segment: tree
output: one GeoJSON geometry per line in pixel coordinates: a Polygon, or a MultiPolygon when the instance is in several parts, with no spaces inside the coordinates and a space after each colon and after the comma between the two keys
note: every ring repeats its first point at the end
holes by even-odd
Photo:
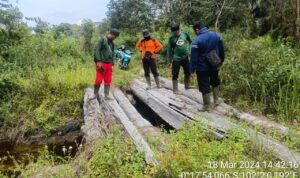
{"type": "Polygon", "coordinates": [[[92,50],[92,45],[91,40],[93,36],[94,30],[94,24],[92,20],[90,20],[84,19],[81,26],[81,31],[83,38],[83,48],[85,52],[91,52],[92,50]]]}
{"type": "Polygon", "coordinates": [[[300,0],[297,0],[296,5],[297,3],[297,34],[299,38],[300,36],[300,0]]]}
{"type": "Polygon", "coordinates": [[[49,23],[45,21],[44,21],[39,17],[35,18],[33,18],[36,24],[36,26],[34,28],[35,33],[40,34],[42,34],[49,30],[49,23]]]}
{"type": "Polygon", "coordinates": [[[68,23],[60,23],[59,25],[55,26],[53,26],[53,28],[54,34],[56,38],[60,36],[62,34],[68,36],[72,36],[73,34],[72,29],[72,25],[68,23]]]}
{"type": "Polygon", "coordinates": [[[19,10],[18,8],[14,7],[6,0],[0,0],[0,55],[4,56],[5,55],[7,50],[14,45],[19,43],[21,39],[29,33],[29,30],[27,26],[23,21],[23,15],[19,10]]]}
{"type": "Polygon", "coordinates": [[[151,8],[150,4],[147,4],[146,1],[136,0],[111,0],[108,5],[109,12],[108,10],[107,15],[111,23],[111,26],[117,28],[129,31],[130,32],[134,32],[139,31],[144,28],[149,28],[153,27],[154,21],[154,15],[151,8]]]}

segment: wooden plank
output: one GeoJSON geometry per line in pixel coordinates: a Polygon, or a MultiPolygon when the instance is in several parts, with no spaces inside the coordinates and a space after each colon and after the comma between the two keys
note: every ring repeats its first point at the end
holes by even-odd
{"type": "MultiPolygon", "coordinates": [[[[289,131],[288,127],[286,127],[278,123],[271,121],[264,117],[259,117],[252,115],[248,113],[242,112],[230,106],[225,103],[221,103],[220,106],[219,106],[215,108],[215,112],[218,112],[231,117],[235,117],[239,119],[241,121],[243,121],[253,126],[258,126],[265,129],[266,130],[273,130],[285,135],[287,135],[289,131]]],[[[199,91],[194,89],[186,90],[184,89],[184,85],[180,84],[178,85],[179,90],[182,94],[183,95],[197,102],[202,105],[204,105],[203,104],[202,96],[199,91]]],[[[161,77],[161,85],[166,88],[172,90],[172,81],[169,80],[161,77]]]]}
{"type": "MultiPolygon", "coordinates": [[[[224,114],[217,112],[207,113],[209,112],[201,112],[197,118],[198,120],[206,125],[219,131],[227,132],[230,130],[235,130],[240,129],[247,136],[249,140],[254,140],[258,147],[269,151],[273,151],[279,159],[287,162],[291,162],[300,163],[300,154],[296,152],[291,150],[287,147],[281,143],[275,140],[270,138],[265,135],[251,129],[246,129],[242,128],[238,125],[231,122],[228,117],[224,116],[224,114]]],[[[135,94],[147,104],[149,104],[149,101],[153,102],[152,105],[162,107],[164,108],[156,111],[158,115],[163,116],[162,113],[165,113],[166,111],[173,110],[160,100],[163,98],[162,96],[157,94],[157,90],[164,91],[163,89],[157,89],[145,90],[141,84],[142,82],[136,80],[132,82],[132,90],[134,94],[135,94]]],[[[175,118],[180,114],[171,116],[170,114],[167,118],[161,117],[169,122],[175,121],[177,125],[183,125],[187,120],[175,118]],[[177,122],[183,122],[181,124],[177,122]]],[[[171,94],[164,94],[166,96],[171,96],[171,94]]],[[[168,93],[173,93],[170,89],[168,93]]],[[[186,112],[192,112],[187,109],[186,112]]],[[[184,106],[180,102],[179,105],[184,106]]],[[[195,107],[199,107],[196,103],[195,107]]]]}
{"type": "Polygon", "coordinates": [[[148,144],[144,139],[140,133],[139,133],[137,128],[134,125],[129,119],[116,100],[104,100],[101,102],[101,106],[105,108],[106,112],[107,112],[112,115],[116,118],[121,122],[125,129],[132,139],[138,150],[145,153],[145,159],[148,164],[157,165],[158,163],[154,156],[153,152],[148,144]]]}
{"type": "MultiPolygon", "coordinates": [[[[167,103],[162,101],[166,98],[163,98],[160,94],[158,97],[154,95],[156,94],[163,90],[164,89],[156,89],[146,90],[146,85],[141,82],[137,80],[133,80],[131,84],[131,88],[133,93],[141,100],[151,108],[153,112],[154,112],[161,118],[169,124],[174,128],[178,130],[179,129],[181,129],[184,124],[193,122],[194,114],[185,110],[180,110],[180,108],[175,108],[171,106],[167,103]],[[188,117],[193,117],[193,118],[188,119],[190,118],[188,117]],[[154,91],[156,90],[157,92],[154,91]]],[[[215,138],[219,140],[224,138],[224,135],[221,134],[225,132],[224,131],[220,129],[216,131],[212,128],[212,133],[214,134],[215,138]]],[[[204,122],[209,122],[204,119],[203,117],[204,122]]]]}
{"type": "Polygon", "coordinates": [[[163,103],[162,103],[156,98],[151,95],[151,93],[147,92],[146,88],[142,86],[139,84],[140,82],[136,80],[134,80],[131,84],[131,88],[133,93],[146,104],[159,116],[164,120],[171,126],[176,129],[179,129],[186,123],[190,121],[182,115],[179,114],[169,109],[169,106],[163,103]]]}

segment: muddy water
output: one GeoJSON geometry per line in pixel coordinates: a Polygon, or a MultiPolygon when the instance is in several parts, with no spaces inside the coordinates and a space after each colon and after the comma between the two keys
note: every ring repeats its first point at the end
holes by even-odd
{"type": "Polygon", "coordinates": [[[46,138],[38,140],[37,139],[33,140],[26,141],[26,143],[22,143],[18,144],[8,141],[4,141],[0,142],[0,172],[1,172],[8,176],[17,175],[19,174],[15,172],[15,167],[16,167],[15,163],[27,165],[30,162],[36,160],[39,155],[39,152],[46,148],[50,152],[55,155],[63,158],[70,157],[74,157],[79,149],[81,149],[83,144],[83,134],[79,131],[75,131],[67,134],[63,136],[53,136],[49,138],[46,138]]]}

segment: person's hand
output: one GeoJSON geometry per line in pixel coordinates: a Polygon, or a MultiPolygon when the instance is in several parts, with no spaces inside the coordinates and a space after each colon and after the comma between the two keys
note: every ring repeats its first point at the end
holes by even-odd
{"type": "Polygon", "coordinates": [[[96,65],[99,70],[101,70],[102,66],[101,62],[97,62],[96,65]]]}

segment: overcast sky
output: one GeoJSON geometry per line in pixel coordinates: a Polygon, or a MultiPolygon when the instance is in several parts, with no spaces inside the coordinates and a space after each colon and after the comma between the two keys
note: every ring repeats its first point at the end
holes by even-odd
{"type": "Polygon", "coordinates": [[[100,21],[106,17],[107,5],[110,0],[18,0],[17,5],[22,13],[23,13],[25,17],[41,17],[41,19],[50,23],[51,24],[58,24],[62,22],[65,22],[73,24],[79,24],[82,19],[90,19],[94,21],[100,21]]]}

